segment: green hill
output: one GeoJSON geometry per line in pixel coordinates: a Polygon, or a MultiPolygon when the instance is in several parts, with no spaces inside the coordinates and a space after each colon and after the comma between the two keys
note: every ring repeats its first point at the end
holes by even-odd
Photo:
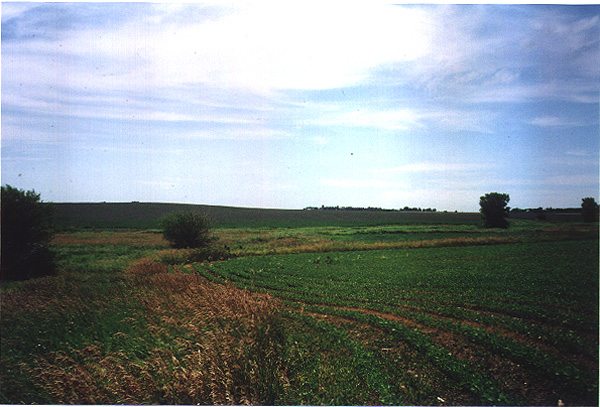
{"type": "Polygon", "coordinates": [[[55,218],[59,227],[92,228],[134,228],[147,229],[158,228],[158,219],[169,213],[183,211],[200,211],[207,215],[216,227],[290,227],[313,226],[348,226],[413,223],[449,223],[453,224],[478,223],[480,218],[478,213],[413,212],[403,211],[304,210],[267,209],[187,204],[159,203],[132,203],[52,203],[56,209],[55,218]]]}

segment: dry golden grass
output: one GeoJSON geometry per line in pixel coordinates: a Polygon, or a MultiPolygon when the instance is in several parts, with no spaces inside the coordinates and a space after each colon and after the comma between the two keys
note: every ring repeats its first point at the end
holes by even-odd
{"type": "MultiPolygon", "coordinates": [[[[21,365],[21,370],[32,377],[39,387],[58,404],[271,404],[279,403],[288,383],[286,373],[284,337],[276,301],[271,296],[256,294],[230,286],[213,285],[195,274],[169,273],[167,266],[146,258],[137,261],[129,267],[125,275],[133,289],[128,293],[134,301],[142,306],[145,330],[162,345],[153,345],[147,358],[137,359],[128,354],[126,349],[106,351],[103,344],[94,343],[73,352],[57,351],[37,357],[34,366],[21,365]]],[[[127,339],[126,333],[116,332],[115,337],[127,339]]],[[[20,305],[13,301],[11,308],[20,305]]],[[[39,282],[42,286],[50,282],[39,282]]]]}
{"type": "MultiPolygon", "coordinates": [[[[266,239],[258,243],[249,243],[241,248],[233,248],[230,253],[234,256],[244,256],[276,254],[319,253],[341,251],[386,250],[416,248],[451,247],[489,245],[520,243],[531,241],[532,237],[522,234],[508,234],[504,235],[463,236],[457,237],[415,240],[387,241],[369,242],[334,240],[315,236],[298,236],[282,238],[272,240],[266,239]]],[[[539,241],[569,240],[578,238],[578,233],[590,231],[587,229],[562,227],[564,228],[549,229],[532,240],[539,241]]]]}
{"type": "Polygon", "coordinates": [[[57,404],[108,404],[117,403],[139,404],[151,401],[157,385],[143,365],[131,362],[124,353],[120,352],[105,354],[100,344],[90,344],[84,348],[69,355],[64,352],[55,352],[47,357],[37,357],[37,365],[32,368],[24,367],[24,371],[36,378],[38,385],[50,395],[57,404]]]}
{"type": "Polygon", "coordinates": [[[298,239],[285,239],[281,245],[276,242],[271,242],[267,245],[250,247],[243,250],[232,250],[233,255],[253,255],[276,254],[315,253],[338,251],[384,250],[397,249],[438,247],[457,246],[488,245],[512,243],[523,241],[523,238],[518,236],[481,236],[479,237],[464,237],[410,241],[374,242],[358,242],[320,239],[312,239],[305,241],[298,239]]]}
{"type": "Polygon", "coordinates": [[[22,285],[18,291],[3,292],[0,296],[1,311],[6,315],[18,313],[44,313],[48,312],[60,314],[77,309],[82,306],[83,302],[82,298],[76,294],[77,288],[76,284],[67,280],[54,277],[44,277],[42,278],[29,280],[22,285]]]}

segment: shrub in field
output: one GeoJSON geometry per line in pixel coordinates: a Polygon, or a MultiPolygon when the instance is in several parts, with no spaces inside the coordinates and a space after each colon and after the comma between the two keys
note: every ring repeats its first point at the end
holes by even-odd
{"type": "Polygon", "coordinates": [[[48,246],[53,235],[52,228],[53,211],[51,207],[40,200],[40,195],[32,191],[24,191],[7,185],[1,187],[1,211],[2,215],[1,230],[2,241],[1,250],[2,269],[0,275],[3,280],[23,280],[55,273],[54,255],[48,246]]]}
{"type": "Polygon", "coordinates": [[[581,203],[582,210],[582,214],[584,222],[593,222],[598,220],[598,211],[599,207],[594,198],[590,197],[582,198],[582,205],[581,203]]]}
{"type": "Polygon", "coordinates": [[[207,218],[203,214],[196,212],[180,212],[163,217],[160,222],[163,229],[163,235],[166,240],[170,242],[173,247],[178,248],[198,248],[207,246],[210,241],[210,224],[207,218]]]}
{"type": "Polygon", "coordinates": [[[508,194],[493,192],[480,197],[480,211],[485,227],[494,228],[507,228],[509,224],[506,219],[510,209],[507,205],[510,199],[508,194]]]}

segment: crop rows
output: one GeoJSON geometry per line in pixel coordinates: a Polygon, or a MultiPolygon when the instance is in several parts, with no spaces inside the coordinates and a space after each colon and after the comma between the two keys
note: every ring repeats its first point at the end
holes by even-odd
{"type": "Polygon", "coordinates": [[[341,317],[376,327],[397,339],[407,342],[446,375],[477,394],[481,403],[515,403],[522,396],[526,403],[555,403],[558,399],[587,404],[597,402],[598,279],[597,246],[595,241],[566,241],[480,247],[466,247],[270,256],[234,259],[209,265],[195,264],[195,270],[215,282],[231,281],[239,287],[272,294],[285,300],[286,305],[295,311],[341,317]],[[492,374],[484,369],[496,359],[528,380],[537,383],[546,383],[544,391],[534,388],[519,389],[498,377],[507,370],[492,374]],[[466,349],[461,357],[453,347],[457,342],[466,349]]]}

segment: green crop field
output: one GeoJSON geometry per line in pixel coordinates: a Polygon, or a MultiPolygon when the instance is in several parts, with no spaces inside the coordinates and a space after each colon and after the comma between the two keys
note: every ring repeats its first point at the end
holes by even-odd
{"type": "MultiPolygon", "coordinates": [[[[308,313],[317,321],[325,321],[342,330],[356,345],[365,340],[362,324],[381,331],[378,341],[359,348],[370,353],[376,362],[356,379],[378,390],[382,402],[436,404],[437,396],[454,404],[551,404],[561,399],[581,404],[594,404],[597,396],[598,332],[598,260],[597,241],[574,242],[569,241],[468,247],[461,247],[250,257],[209,265],[196,265],[196,270],[214,280],[233,281],[237,287],[268,293],[282,299],[291,320],[308,313]],[[416,388],[409,388],[389,370],[404,362],[404,354],[396,354],[401,349],[408,347],[422,364],[415,370],[416,388]],[[436,398],[432,392],[424,401],[417,396],[421,387],[426,388],[431,377],[436,377],[436,398]],[[371,377],[379,378],[375,383],[368,383],[371,377]]],[[[324,398],[312,401],[320,403],[337,402],[324,398]]],[[[358,398],[339,402],[361,403],[358,398]]]]}
{"type": "Polygon", "coordinates": [[[316,226],[343,226],[405,224],[409,223],[430,224],[476,224],[480,221],[479,213],[374,211],[353,211],[349,210],[329,211],[292,210],[232,207],[203,205],[156,203],[54,203],[58,225],[63,228],[142,228],[149,229],[158,227],[160,217],[173,212],[184,211],[199,211],[207,215],[216,227],[240,228],[247,227],[266,227],[289,228],[316,226]]]}
{"type": "MultiPolygon", "coordinates": [[[[479,225],[481,216],[477,213],[443,212],[394,211],[319,210],[293,210],[233,207],[206,205],[163,203],[132,203],[53,203],[56,213],[57,225],[62,228],[127,228],[148,229],[157,228],[160,217],[173,212],[186,211],[198,211],[206,214],[216,227],[239,228],[254,227],[288,228],[326,226],[345,226],[349,227],[373,225],[414,224],[479,225]]],[[[548,221],[565,222],[580,222],[582,218],[579,210],[549,210],[543,212],[548,221]]],[[[517,221],[520,219],[535,220],[537,213],[520,211],[510,215],[517,221]]]]}
{"type": "Polygon", "coordinates": [[[22,282],[2,283],[0,300],[2,306],[0,382],[1,403],[102,404],[473,405],[559,405],[598,405],[598,224],[540,222],[533,220],[513,220],[507,230],[482,229],[472,218],[460,220],[464,214],[402,214],[404,219],[362,218],[353,223],[337,214],[319,213],[330,218],[300,218],[311,211],[288,214],[231,223],[224,221],[214,232],[214,256],[206,260],[198,250],[170,248],[153,224],[146,229],[78,229],[65,229],[52,240],[59,267],[58,275],[22,282]]]}

